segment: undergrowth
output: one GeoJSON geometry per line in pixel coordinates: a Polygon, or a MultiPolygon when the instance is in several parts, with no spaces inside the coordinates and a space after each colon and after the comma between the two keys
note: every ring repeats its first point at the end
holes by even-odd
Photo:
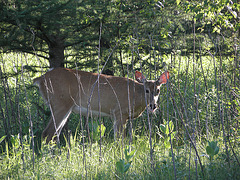
{"type": "MultiPolygon", "coordinates": [[[[130,146],[128,144],[128,139],[111,142],[104,138],[100,148],[99,142],[91,143],[86,143],[83,145],[81,139],[70,136],[70,144],[63,146],[59,146],[53,143],[47,144],[43,143],[38,154],[33,154],[30,137],[24,136],[22,140],[22,146],[19,136],[12,136],[11,139],[13,146],[10,150],[6,142],[6,150],[1,152],[0,157],[0,179],[89,179],[174,179],[174,170],[171,153],[169,146],[164,144],[164,140],[153,139],[155,145],[152,159],[150,156],[150,150],[147,137],[143,136],[134,139],[130,146]],[[121,170],[122,163],[124,169],[121,170]]],[[[219,143],[216,145],[220,150],[213,156],[209,156],[207,148],[211,144],[198,141],[197,145],[198,150],[201,155],[201,160],[205,170],[202,172],[193,149],[186,145],[177,147],[174,147],[174,154],[177,179],[195,179],[197,175],[201,179],[237,179],[240,175],[239,167],[232,156],[229,163],[226,160],[223,144],[219,143]]]]}

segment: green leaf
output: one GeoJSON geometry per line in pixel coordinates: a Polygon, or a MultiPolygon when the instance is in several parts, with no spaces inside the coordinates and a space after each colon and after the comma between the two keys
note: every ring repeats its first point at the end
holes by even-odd
{"type": "Polygon", "coordinates": [[[122,174],[127,172],[130,167],[131,164],[130,163],[126,163],[124,159],[120,159],[117,163],[116,161],[116,167],[117,171],[121,173],[122,174]]]}
{"type": "Polygon", "coordinates": [[[182,0],[176,0],[177,5],[179,5],[181,1],[182,0]]]}
{"type": "Polygon", "coordinates": [[[160,129],[165,135],[166,133],[166,126],[163,124],[160,125],[160,129]]]}
{"type": "Polygon", "coordinates": [[[93,141],[97,141],[100,140],[100,131],[101,133],[101,137],[103,137],[105,133],[106,129],[106,128],[103,124],[99,125],[98,124],[97,122],[90,122],[89,124],[89,128],[92,132],[91,133],[93,141]]]}
{"type": "Polygon", "coordinates": [[[174,125],[172,121],[169,121],[169,125],[171,133],[174,129],[174,125]]]}
{"type": "Polygon", "coordinates": [[[219,151],[219,147],[216,147],[214,150],[214,155],[218,154],[219,151]]]}
{"type": "Polygon", "coordinates": [[[125,160],[124,159],[120,159],[120,160],[116,162],[116,167],[117,171],[123,174],[125,169],[124,168],[125,160]]]}
{"type": "Polygon", "coordinates": [[[6,134],[4,137],[3,135],[0,139],[0,143],[6,138],[6,134]]]}
{"type": "Polygon", "coordinates": [[[210,148],[211,147],[213,151],[213,155],[214,155],[218,154],[219,150],[219,147],[217,145],[217,141],[213,141],[209,142],[209,144],[210,148]]]}
{"type": "Polygon", "coordinates": [[[124,173],[127,172],[128,168],[129,170],[130,164],[131,163],[128,163],[124,165],[124,173]]]}
{"type": "Polygon", "coordinates": [[[170,149],[171,145],[169,142],[170,141],[166,142],[165,143],[165,147],[166,149],[170,149]]]}
{"type": "Polygon", "coordinates": [[[218,27],[214,27],[213,32],[213,33],[216,32],[219,34],[220,33],[220,29],[218,27]]]}
{"type": "Polygon", "coordinates": [[[171,139],[172,141],[175,136],[176,132],[177,131],[171,133],[171,139]]]}
{"type": "Polygon", "coordinates": [[[166,124],[166,128],[165,133],[167,136],[169,133],[169,128],[168,124],[166,124]]]}
{"type": "Polygon", "coordinates": [[[207,153],[209,156],[213,156],[214,152],[214,150],[209,146],[207,146],[206,149],[207,153]]]}
{"type": "Polygon", "coordinates": [[[17,136],[13,136],[12,134],[11,138],[11,142],[13,146],[13,147],[18,148],[20,145],[19,138],[17,136]]]}
{"type": "Polygon", "coordinates": [[[210,157],[210,160],[212,160],[215,155],[218,154],[219,151],[219,147],[217,145],[217,141],[212,141],[207,143],[209,144],[206,148],[207,153],[210,157]]]}
{"type": "Polygon", "coordinates": [[[129,153],[130,149],[128,145],[127,147],[124,151],[125,157],[127,161],[127,162],[131,164],[130,160],[135,154],[136,150],[134,150],[130,152],[129,153]]]}
{"type": "Polygon", "coordinates": [[[104,135],[106,128],[102,123],[101,126],[98,126],[97,129],[98,134],[100,135],[100,127],[101,129],[101,137],[104,136],[104,135]]]}

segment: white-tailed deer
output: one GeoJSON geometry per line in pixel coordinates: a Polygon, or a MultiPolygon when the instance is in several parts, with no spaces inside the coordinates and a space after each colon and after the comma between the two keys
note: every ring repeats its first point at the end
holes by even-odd
{"type": "Polygon", "coordinates": [[[137,81],[121,77],[108,76],[106,75],[87,72],[62,68],[57,68],[50,71],[38,78],[34,79],[34,84],[38,84],[41,94],[49,106],[52,114],[51,119],[42,134],[43,139],[47,137],[46,141],[49,142],[54,135],[59,135],[67,120],[72,111],[86,116],[88,113],[98,117],[100,109],[101,116],[111,117],[114,121],[114,133],[121,133],[125,124],[129,118],[129,113],[131,113],[131,117],[134,118],[140,116],[145,109],[147,104],[148,108],[153,111],[157,108],[156,104],[160,91],[161,84],[165,84],[169,78],[169,72],[163,73],[156,81],[150,80],[146,80],[144,76],[138,71],[136,71],[135,76],[137,81]]]}

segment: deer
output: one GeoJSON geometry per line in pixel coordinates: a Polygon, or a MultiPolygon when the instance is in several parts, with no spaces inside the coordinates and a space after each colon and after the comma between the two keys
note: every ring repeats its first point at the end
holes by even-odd
{"type": "Polygon", "coordinates": [[[54,68],[43,75],[33,80],[33,83],[39,87],[40,93],[50,109],[51,113],[51,118],[48,124],[42,133],[42,138],[46,140],[47,143],[60,134],[62,129],[66,123],[71,113],[74,112],[84,116],[89,116],[90,113],[93,116],[110,117],[114,122],[114,135],[123,133],[123,130],[130,116],[129,113],[133,119],[139,117],[147,107],[149,111],[154,112],[157,108],[157,103],[160,92],[160,88],[162,84],[166,84],[169,78],[169,72],[167,71],[163,73],[157,80],[147,80],[145,76],[141,72],[137,71],[135,73],[135,80],[129,78],[112,76],[89,72],[64,68],[54,68]]]}

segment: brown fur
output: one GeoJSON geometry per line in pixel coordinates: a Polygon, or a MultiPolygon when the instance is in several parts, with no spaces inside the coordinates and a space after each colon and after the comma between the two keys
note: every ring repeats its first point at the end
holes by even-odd
{"type": "Polygon", "coordinates": [[[98,82],[97,84],[98,74],[93,73],[62,68],[57,68],[48,72],[44,75],[38,78],[34,79],[34,84],[38,85],[42,96],[50,107],[52,113],[52,117],[42,134],[43,139],[47,137],[47,143],[51,140],[54,135],[59,135],[68,118],[72,111],[79,113],[86,116],[87,115],[86,110],[89,109],[89,114],[98,115],[99,107],[100,106],[101,116],[108,116],[115,120],[114,130],[118,133],[123,131],[123,127],[129,118],[129,113],[131,113],[131,117],[135,118],[141,115],[146,108],[145,93],[144,89],[146,89],[147,104],[152,104],[152,109],[155,105],[154,96],[158,98],[157,89],[160,89],[160,85],[165,83],[169,77],[169,72],[166,73],[167,79],[164,73],[157,81],[147,81],[141,73],[137,71],[136,74],[136,78],[139,82],[134,80],[121,77],[117,77],[104,75],[99,75],[99,96],[98,93],[98,82]],[[145,81],[145,88],[144,86],[143,81],[145,81]],[[130,108],[132,112],[128,112],[130,108]]]}

